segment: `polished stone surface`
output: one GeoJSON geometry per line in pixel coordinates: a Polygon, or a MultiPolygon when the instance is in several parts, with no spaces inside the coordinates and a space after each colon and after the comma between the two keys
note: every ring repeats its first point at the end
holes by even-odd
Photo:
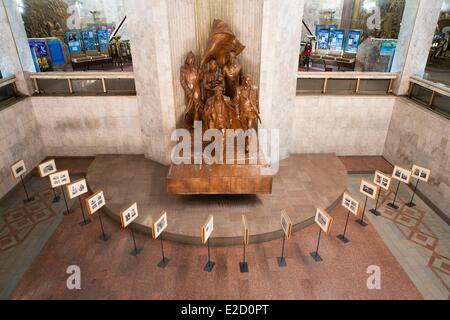
{"type": "Polygon", "coordinates": [[[64,217],[63,221],[9,298],[15,299],[244,299],[266,300],[271,299],[392,299],[422,299],[421,295],[372,226],[363,228],[352,221],[348,233],[351,243],[344,245],[336,239],[345,224],[346,212],[339,205],[330,213],[335,219],[330,235],[322,235],[319,251],[323,261],[315,262],[309,254],[316,249],[318,227],[313,225],[294,233],[290,240],[286,242],[285,255],[288,267],[279,268],[276,257],[281,255],[281,239],[247,246],[248,273],[241,273],[239,267],[242,257],[242,246],[211,247],[211,259],[217,263],[211,273],[202,271],[207,259],[207,248],[203,246],[194,246],[165,241],[164,245],[165,253],[172,259],[165,269],[156,266],[161,259],[160,243],[150,239],[148,234],[136,233],[137,244],[144,249],[136,258],[128,254],[133,247],[130,230],[124,230],[115,222],[108,218],[104,219],[105,229],[112,237],[106,244],[97,238],[100,232],[98,217],[94,216],[91,225],[81,228],[78,224],[79,209],[76,203],[74,214],[64,217]],[[66,286],[68,276],[66,272],[68,265],[78,265],[81,270],[81,290],[68,290],[66,286]],[[381,271],[381,290],[367,288],[368,266],[378,266],[381,271]]]}
{"type": "MultiPolygon", "coordinates": [[[[450,299],[450,226],[446,223],[417,195],[414,198],[415,207],[410,208],[405,205],[412,198],[412,190],[402,184],[399,190],[396,203],[400,206],[398,210],[393,210],[386,205],[394,198],[394,190],[381,193],[378,210],[382,215],[377,217],[366,211],[365,221],[372,225],[425,299],[435,299],[446,300],[450,299]]],[[[373,180],[373,175],[363,174],[349,175],[348,182],[348,190],[360,201],[364,201],[365,197],[358,191],[361,179],[369,181],[373,180]]],[[[367,210],[375,207],[375,201],[368,199],[367,210]]]]}
{"type": "Polygon", "coordinates": [[[447,218],[450,222],[450,128],[448,120],[417,104],[406,98],[398,98],[395,105],[383,153],[384,157],[391,163],[410,168],[414,164],[431,169],[431,173],[429,183],[420,183],[420,191],[436,205],[447,218]]]}
{"type": "Polygon", "coordinates": [[[119,212],[133,203],[137,202],[140,214],[133,226],[149,234],[152,221],[158,218],[162,211],[167,211],[169,223],[165,237],[177,241],[196,244],[200,243],[201,227],[210,213],[215,215],[215,227],[212,237],[211,245],[221,245],[241,243],[242,230],[241,214],[247,215],[252,242],[259,242],[281,237],[280,212],[284,208],[291,217],[295,229],[301,228],[312,223],[317,205],[326,209],[335,203],[344,191],[346,180],[346,169],[342,163],[335,155],[294,155],[280,162],[280,170],[273,180],[272,195],[203,195],[185,196],[169,195],[166,191],[165,180],[168,168],[139,156],[127,156],[105,155],[97,157],[89,168],[87,175],[88,184],[92,191],[103,190],[107,201],[107,212],[118,221],[119,212]]]}

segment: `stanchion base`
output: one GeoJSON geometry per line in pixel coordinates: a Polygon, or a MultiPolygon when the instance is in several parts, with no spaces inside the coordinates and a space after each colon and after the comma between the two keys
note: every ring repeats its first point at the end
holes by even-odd
{"type": "Polygon", "coordinates": [[[389,203],[386,205],[395,210],[396,210],[400,207],[396,205],[393,203],[389,203]]]}
{"type": "Polygon", "coordinates": [[[349,242],[351,241],[346,237],[344,236],[346,235],[341,234],[336,237],[345,244],[349,242]]]}
{"type": "Polygon", "coordinates": [[[165,258],[160,261],[157,265],[158,267],[163,268],[163,269],[167,267],[170,261],[170,258],[165,257],[165,258]]]}
{"type": "Polygon", "coordinates": [[[405,205],[411,208],[416,206],[416,204],[412,202],[410,202],[405,205]]]}
{"type": "Polygon", "coordinates": [[[53,198],[52,203],[58,203],[60,201],[60,197],[58,196],[57,196],[53,198]]]}
{"type": "Polygon", "coordinates": [[[137,247],[136,249],[132,249],[130,252],[130,255],[137,256],[141,251],[142,253],[143,248],[141,247],[137,247]]]}
{"type": "Polygon", "coordinates": [[[63,211],[63,215],[65,215],[65,216],[70,214],[71,212],[72,214],[72,210],[70,208],[69,211],[65,210],[63,211]]]}
{"type": "Polygon", "coordinates": [[[281,267],[286,267],[287,265],[286,258],[282,257],[277,257],[278,266],[281,267]]]}
{"type": "Polygon", "coordinates": [[[374,209],[370,209],[369,212],[370,212],[376,216],[380,216],[382,214],[380,212],[374,209]]]}
{"type": "Polygon", "coordinates": [[[240,262],[239,264],[240,268],[240,272],[243,273],[247,273],[249,272],[248,263],[246,262],[240,262]]]}
{"type": "Polygon", "coordinates": [[[208,261],[205,265],[203,269],[206,272],[211,272],[213,269],[215,265],[215,262],[211,261],[208,261]]]}
{"type": "Polygon", "coordinates": [[[29,203],[35,200],[35,198],[33,197],[26,199],[23,200],[23,203],[29,203]]]}
{"type": "Polygon", "coordinates": [[[86,219],[86,220],[79,223],[80,226],[85,226],[91,223],[92,221],[90,219],[86,219]]]}
{"type": "Polygon", "coordinates": [[[99,239],[105,241],[105,242],[109,240],[111,237],[110,235],[104,234],[103,236],[103,234],[99,236],[99,239]]]}
{"type": "Polygon", "coordinates": [[[366,222],[361,219],[357,219],[356,221],[355,219],[356,223],[357,223],[363,227],[367,227],[368,225],[366,222]]]}
{"type": "Polygon", "coordinates": [[[313,252],[310,252],[311,257],[317,262],[318,262],[322,261],[322,259],[320,255],[319,255],[317,251],[313,252]]]}

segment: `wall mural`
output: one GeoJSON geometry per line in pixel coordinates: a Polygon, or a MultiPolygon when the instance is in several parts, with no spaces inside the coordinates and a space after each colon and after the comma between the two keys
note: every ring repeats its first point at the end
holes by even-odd
{"type": "Polygon", "coordinates": [[[39,0],[25,0],[23,8],[24,12],[22,15],[25,26],[26,32],[29,38],[55,37],[59,37],[64,41],[64,29],[68,15],[67,12],[68,5],[62,0],[49,0],[45,1],[39,0]]]}

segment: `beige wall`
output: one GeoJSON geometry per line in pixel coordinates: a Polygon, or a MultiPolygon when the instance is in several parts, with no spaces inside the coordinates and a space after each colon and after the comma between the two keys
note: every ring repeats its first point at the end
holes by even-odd
{"type": "Polygon", "coordinates": [[[25,99],[7,108],[0,111],[0,198],[3,196],[21,180],[15,180],[10,173],[10,165],[18,161],[23,159],[29,171],[33,169],[46,155],[45,149],[42,142],[38,125],[35,119],[30,99],[25,99]]]}
{"type": "Polygon", "coordinates": [[[27,100],[32,104],[48,156],[92,156],[98,154],[144,154],[141,134],[140,117],[136,96],[115,96],[87,97],[32,97],[27,100]]]}
{"type": "Polygon", "coordinates": [[[292,118],[292,133],[289,153],[335,153],[339,155],[382,155],[391,116],[396,96],[363,96],[317,95],[311,96],[306,95],[295,98],[295,104],[287,112],[292,118]]]}
{"type": "Polygon", "coordinates": [[[420,191],[424,194],[443,212],[450,218],[450,124],[449,120],[443,118],[405,98],[397,98],[396,100],[383,154],[386,159],[392,163],[404,166],[409,168],[414,164],[429,168],[432,170],[430,181],[419,185],[420,191]]]}

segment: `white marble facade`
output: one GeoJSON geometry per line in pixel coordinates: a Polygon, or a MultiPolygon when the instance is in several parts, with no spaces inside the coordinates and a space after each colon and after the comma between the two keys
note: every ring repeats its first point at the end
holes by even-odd
{"type": "Polygon", "coordinates": [[[418,189],[424,194],[445,214],[450,218],[450,126],[448,120],[428,110],[405,98],[397,96],[384,148],[383,155],[389,162],[409,168],[414,164],[431,169],[430,181],[426,183],[421,182],[418,189]]]}
{"type": "Polygon", "coordinates": [[[398,72],[400,75],[393,87],[394,93],[398,95],[404,95],[408,93],[409,85],[409,78],[414,75],[421,76],[423,75],[434,35],[443,0],[406,0],[405,10],[402,19],[397,48],[392,67],[392,72],[398,72]]]}

